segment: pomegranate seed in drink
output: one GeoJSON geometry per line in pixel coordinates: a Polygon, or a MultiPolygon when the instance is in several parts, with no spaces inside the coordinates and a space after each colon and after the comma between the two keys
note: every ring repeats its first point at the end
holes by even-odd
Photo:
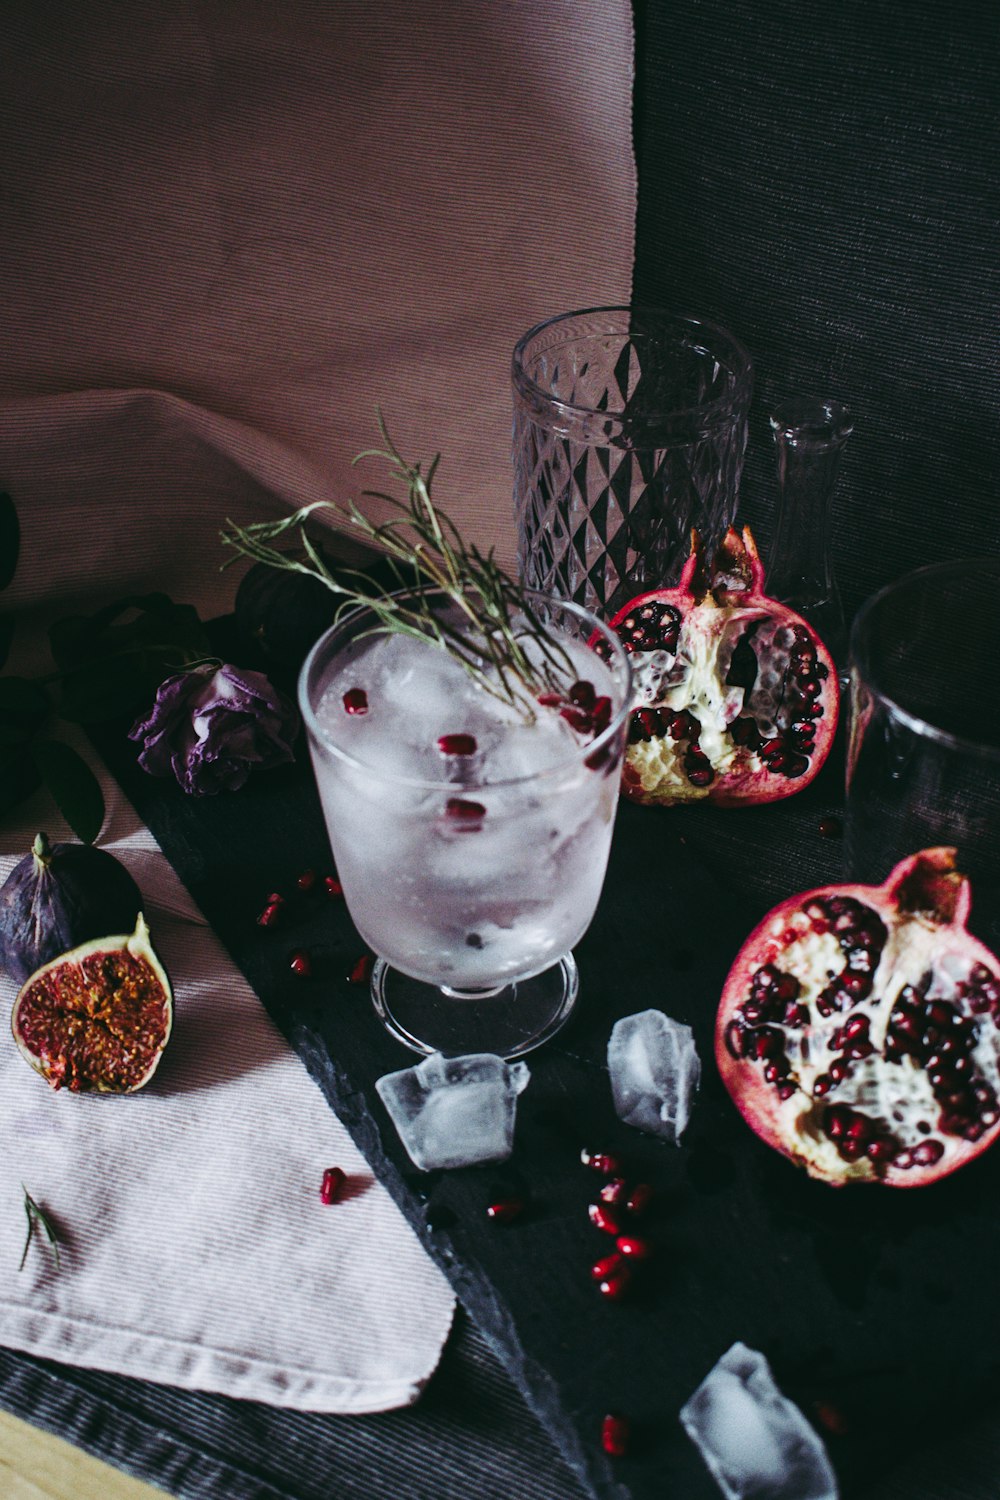
{"type": "Polygon", "coordinates": [[[343,897],[343,887],[340,881],[336,877],[327,875],[324,879],[324,886],[327,893],[330,897],[335,899],[343,897]]]}
{"type": "Polygon", "coordinates": [[[274,904],[269,903],[258,916],[256,920],[258,925],[267,928],[273,926],[280,920],[282,903],[274,904]]]}
{"type": "Polygon", "coordinates": [[[479,827],[486,814],[486,808],[481,804],[471,800],[460,798],[449,798],[445,807],[445,814],[449,821],[459,829],[473,831],[479,827]]]}
{"type": "Polygon", "coordinates": [[[601,1296],[612,1301],[618,1301],[626,1294],[631,1283],[632,1272],[630,1266],[623,1258],[619,1264],[610,1270],[606,1276],[597,1283],[597,1289],[601,1296]]]}
{"type": "Polygon", "coordinates": [[[648,1259],[652,1253],[652,1246],[649,1240],[638,1236],[625,1234],[618,1237],[616,1243],[619,1253],[630,1261],[639,1261],[648,1259]]]}
{"type": "Polygon", "coordinates": [[[600,1203],[591,1203],[588,1207],[588,1216],[592,1224],[604,1233],[617,1236],[623,1231],[619,1215],[607,1205],[600,1203]]]}
{"type": "Polygon", "coordinates": [[[440,736],[437,742],[438,749],[442,755],[464,757],[470,756],[476,753],[477,747],[477,741],[473,735],[466,733],[453,733],[440,736]]]}
{"type": "Polygon", "coordinates": [[[350,715],[362,715],[368,712],[368,700],[366,691],[358,686],[350,689],[343,694],[343,705],[346,712],[350,715]]]}
{"type": "Polygon", "coordinates": [[[295,975],[301,978],[309,978],[312,973],[312,967],[310,957],[305,951],[299,950],[292,955],[290,962],[290,968],[295,975]]]}
{"type": "Polygon", "coordinates": [[[617,1251],[607,1256],[603,1257],[593,1264],[590,1271],[591,1279],[597,1282],[602,1282],[615,1273],[623,1264],[621,1253],[617,1251]]]}
{"type": "Polygon", "coordinates": [[[317,875],[315,869],[307,869],[300,874],[297,878],[297,885],[300,890],[304,892],[309,892],[315,887],[317,880],[317,875]]]}
{"type": "Polygon", "coordinates": [[[623,1207],[629,1191],[626,1180],[621,1177],[613,1177],[600,1188],[598,1196],[603,1203],[616,1207],[623,1207]]]}

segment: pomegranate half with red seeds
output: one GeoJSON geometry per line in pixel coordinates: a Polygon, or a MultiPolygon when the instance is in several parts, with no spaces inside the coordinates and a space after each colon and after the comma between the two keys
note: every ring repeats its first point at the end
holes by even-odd
{"type": "Polygon", "coordinates": [[[969,882],[955,870],[953,849],[935,848],[902,860],[883,885],[826,886],[797,896],[776,907],[746,940],[729,972],[718,1013],[715,1050],[721,1077],[747,1122],[765,1142],[832,1185],[864,1180],[902,1187],[921,1186],[948,1175],[980,1154],[1000,1133],[1000,961],[965,929],[971,900],[969,882]]]}
{"type": "Polygon", "coordinates": [[[792,795],[812,780],[832,747],[838,713],[838,683],[830,654],[805,619],[765,595],[763,569],[749,527],[741,535],[730,529],[709,567],[697,534],[678,586],[638,596],[610,621],[631,659],[636,705],[631,715],[623,781],[624,794],[641,803],[668,805],[705,798],[723,805],[764,803],[792,795]]]}

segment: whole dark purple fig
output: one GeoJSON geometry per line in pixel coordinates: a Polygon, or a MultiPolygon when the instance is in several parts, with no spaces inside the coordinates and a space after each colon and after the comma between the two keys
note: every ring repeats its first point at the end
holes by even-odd
{"type": "Polygon", "coordinates": [[[17,864],[0,889],[0,966],[21,982],[51,960],[92,939],[132,931],[143,902],[139,888],[126,869],[110,853],[86,844],[50,844],[44,833],[38,833],[31,852],[17,864]]]}

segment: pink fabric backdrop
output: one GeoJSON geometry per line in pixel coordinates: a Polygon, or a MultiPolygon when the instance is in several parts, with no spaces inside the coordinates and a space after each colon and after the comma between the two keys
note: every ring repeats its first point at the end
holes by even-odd
{"type": "Polygon", "coordinates": [[[216,532],[226,513],[248,518],[359,488],[348,460],[375,437],[374,404],[382,403],[400,447],[416,458],[444,450],[439,494],[473,538],[513,560],[508,369],[512,342],[532,322],[568,307],[629,300],[636,190],[631,144],[632,24],[628,0],[581,6],[572,0],[303,3],[250,0],[70,4],[9,0],[1,65],[3,357],[0,361],[0,484],[14,495],[25,531],[22,568],[0,607],[155,585],[215,606],[232,599],[233,575],[219,581],[216,532]]]}

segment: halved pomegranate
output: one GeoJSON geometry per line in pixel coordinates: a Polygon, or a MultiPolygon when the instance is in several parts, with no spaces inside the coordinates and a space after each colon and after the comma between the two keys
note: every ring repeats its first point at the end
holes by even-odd
{"type": "Polygon", "coordinates": [[[801,894],[777,906],[748,937],[729,972],[717,1017],[716,1056],[722,1079],[748,1124],[763,1140],[827,1183],[869,1181],[916,1187],[946,1176],[981,1153],[1000,1133],[1000,961],[965,929],[971,900],[969,882],[954,869],[955,850],[935,847],[899,863],[882,886],[832,885],[801,894]]]}
{"type": "Polygon", "coordinates": [[[805,619],[765,595],[763,569],[749,527],[741,535],[730,528],[709,568],[699,538],[693,532],[691,553],[677,587],[638,596],[610,621],[631,658],[637,705],[631,716],[623,782],[624,794],[641,803],[667,805],[705,798],[724,805],[763,803],[793,795],[813,779],[832,747],[838,713],[838,684],[831,656],[805,619]]]}

